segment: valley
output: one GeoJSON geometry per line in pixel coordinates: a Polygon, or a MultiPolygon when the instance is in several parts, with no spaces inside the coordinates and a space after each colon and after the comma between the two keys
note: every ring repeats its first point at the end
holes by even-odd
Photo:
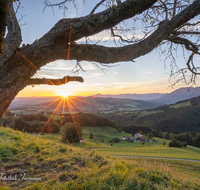
{"type": "Polygon", "coordinates": [[[1,179],[1,189],[41,189],[60,189],[64,187],[66,189],[91,189],[95,188],[102,189],[153,189],[200,189],[200,116],[200,97],[195,97],[166,105],[159,103],[141,100],[128,99],[108,97],[72,97],[64,98],[56,97],[49,99],[38,99],[38,103],[33,101],[18,102],[11,106],[1,122],[0,133],[0,166],[2,174],[1,179]],[[76,129],[79,125],[81,132],[78,142],[73,140],[64,142],[61,141],[64,128],[75,125],[76,129]],[[41,180],[33,182],[22,180],[21,174],[25,173],[27,176],[34,177],[41,180]],[[16,175],[17,181],[2,180],[10,175],[16,175]],[[135,134],[143,136],[145,140],[136,140],[135,134]],[[179,143],[175,147],[170,145],[171,141],[179,143]]]}

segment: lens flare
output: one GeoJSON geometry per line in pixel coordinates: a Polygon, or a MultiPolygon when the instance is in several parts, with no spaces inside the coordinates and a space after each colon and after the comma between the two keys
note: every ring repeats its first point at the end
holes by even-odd
{"type": "Polygon", "coordinates": [[[66,90],[58,90],[56,91],[57,95],[64,97],[67,97],[73,95],[72,93],[66,90]]]}

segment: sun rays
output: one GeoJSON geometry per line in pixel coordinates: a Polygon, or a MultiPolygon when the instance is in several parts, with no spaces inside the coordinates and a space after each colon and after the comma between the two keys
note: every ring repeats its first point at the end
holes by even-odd
{"type": "MultiPolygon", "coordinates": [[[[92,111],[84,110],[83,106],[84,107],[85,105],[83,104],[89,105],[93,107],[96,107],[100,109],[105,109],[105,108],[95,105],[90,102],[85,101],[81,98],[77,97],[70,97],[69,95],[67,96],[63,96],[50,103],[40,110],[40,111],[44,111],[44,108],[47,109],[49,106],[49,112],[51,112],[51,114],[49,117],[48,121],[46,121],[46,122],[40,133],[41,134],[44,130],[55,114],[56,117],[57,115],[61,116],[60,125],[61,129],[64,124],[65,124],[64,121],[66,114],[68,115],[70,114],[74,124],[80,141],[81,141],[81,137],[77,128],[76,123],[80,121],[76,121],[76,117],[73,115],[78,112],[79,112],[83,113],[85,117],[86,117],[93,123],[95,127],[99,127],[93,119],[91,118],[90,113],[92,111]],[[51,106],[52,108],[53,106],[53,112],[52,110],[51,106]]],[[[131,118],[117,113],[114,114],[119,115],[123,117],[128,118],[130,119],[131,118]]],[[[62,94],[65,95],[69,93],[67,93],[62,94]]]]}
{"type": "Polygon", "coordinates": [[[67,90],[63,89],[62,90],[58,90],[57,89],[56,94],[65,98],[69,96],[74,95],[72,93],[67,90]]]}

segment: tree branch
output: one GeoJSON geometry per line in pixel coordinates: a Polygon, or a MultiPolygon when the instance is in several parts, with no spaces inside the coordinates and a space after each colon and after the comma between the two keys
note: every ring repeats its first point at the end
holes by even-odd
{"type": "Polygon", "coordinates": [[[176,14],[177,2],[177,0],[174,0],[173,15],[172,16],[173,18],[176,14]]]}
{"type": "Polygon", "coordinates": [[[200,32],[194,31],[176,31],[172,32],[173,34],[178,35],[182,34],[191,35],[199,35],[200,33],[200,32]]]}
{"type": "Polygon", "coordinates": [[[157,0],[127,0],[120,5],[108,9],[99,13],[97,13],[91,16],[82,17],[78,18],[70,19],[62,19],[46,34],[37,42],[42,43],[46,42],[46,44],[51,43],[53,42],[51,41],[57,41],[57,43],[64,40],[65,41],[69,41],[70,22],[71,24],[72,22],[71,41],[75,41],[84,37],[90,36],[100,32],[106,29],[108,29],[116,25],[122,21],[126,19],[128,19],[136,15],[141,13],[153,5],[156,1],[157,0]]]}
{"type": "Polygon", "coordinates": [[[200,24],[200,21],[199,21],[195,23],[189,23],[187,22],[178,27],[176,30],[177,31],[186,26],[195,26],[199,24],[200,24]]]}
{"type": "Polygon", "coordinates": [[[193,61],[193,57],[195,53],[193,51],[191,55],[190,55],[188,60],[186,64],[190,72],[196,75],[199,75],[200,73],[197,72],[197,68],[194,66],[193,61]],[[192,65],[192,69],[190,64],[190,62],[192,65]]]}
{"type": "Polygon", "coordinates": [[[78,76],[66,76],[61,79],[51,79],[41,78],[43,79],[39,78],[34,78],[30,79],[27,81],[27,85],[38,85],[42,84],[51,85],[61,85],[66,84],[66,83],[75,81],[80,82],[84,82],[83,78],[78,76]]]}
{"type": "Polygon", "coordinates": [[[169,36],[167,39],[172,42],[178,44],[186,45],[185,46],[186,49],[191,51],[197,54],[200,54],[198,51],[199,50],[197,46],[190,41],[186,39],[179,37],[177,37],[169,36]]]}
{"type": "Polygon", "coordinates": [[[95,11],[105,0],[101,0],[93,9],[90,13],[89,16],[93,15],[95,11]]]}

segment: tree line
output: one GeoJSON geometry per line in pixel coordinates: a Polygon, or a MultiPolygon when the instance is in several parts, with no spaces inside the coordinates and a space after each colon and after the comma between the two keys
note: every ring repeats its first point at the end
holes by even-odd
{"type": "Polygon", "coordinates": [[[39,113],[35,114],[26,115],[17,118],[8,126],[16,130],[23,131],[23,132],[40,133],[42,132],[47,133],[58,133],[60,130],[60,126],[58,122],[54,119],[50,119],[49,121],[49,117],[48,117],[42,113],[39,113]]]}
{"type": "Polygon", "coordinates": [[[104,117],[89,113],[76,113],[74,114],[65,114],[64,118],[63,119],[63,126],[66,122],[70,122],[73,123],[75,121],[81,125],[82,126],[89,126],[93,127],[102,126],[108,126],[116,128],[118,128],[118,126],[116,122],[104,117]]]}

